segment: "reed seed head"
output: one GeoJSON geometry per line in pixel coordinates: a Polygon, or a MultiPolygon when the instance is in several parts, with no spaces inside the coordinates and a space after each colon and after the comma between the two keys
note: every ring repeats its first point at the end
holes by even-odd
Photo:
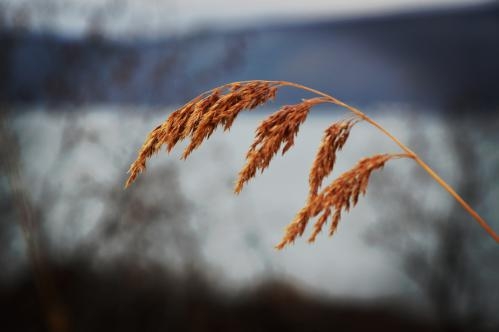
{"type": "Polygon", "coordinates": [[[316,195],[325,177],[331,173],[335,164],[337,151],[341,150],[346,142],[349,136],[351,128],[359,121],[356,120],[349,120],[343,121],[336,122],[326,129],[314,161],[310,171],[309,179],[310,191],[310,195],[316,195]]]}
{"type": "MultiPolygon", "coordinates": [[[[273,99],[281,86],[298,88],[320,96],[316,98],[306,99],[296,105],[286,105],[260,123],[256,131],[255,138],[246,155],[246,162],[239,174],[234,191],[239,193],[247,181],[255,176],[257,171],[263,172],[269,165],[272,159],[280,150],[284,155],[293,145],[301,124],[305,121],[312,107],[321,103],[330,103],[344,107],[354,114],[354,119],[337,121],[326,129],[309,174],[309,192],[307,202],[287,227],[283,238],[276,248],[281,249],[303,234],[310,219],[318,217],[308,241],[313,242],[326,223],[330,220],[329,236],[336,231],[343,212],[356,205],[361,194],[365,195],[371,173],[383,167],[388,160],[396,158],[413,158],[433,177],[452,194],[452,189],[447,185],[425,164],[417,156],[383,128],[360,111],[324,93],[292,82],[276,81],[248,81],[228,84],[201,94],[171,114],[167,120],[152,130],[140,150],[137,158],[131,165],[125,187],[129,186],[146,167],[146,161],[165,145],[169,153],[178,142],[190,137],[191,141],[183,152],[182,159],[187,158],[203,141],[211,136],[218,126],[223,126],[224,130],[229,130],[238,114],[245,109],[250,110],[273,99]],[[330,184],[320,191],[323,181],[333,170],[336,160],[336,155],[344,146],[354,125],[364,119],[385,133],[407,153],[399,154],[381,154],[362,159],[352,168],[341,175],[330,184]]],[[[460,201],[467,210],[499,241],[499,238],[473,210],[460,201]]]]}
{"type": "Polygon", "coordinates": [[[151,131],[140,150],[136,159],[132,164],[128,172],[129,176],[126,182],[125,188],[134,182],[139,174],[145,170],[147,159],[160,150],[165,144],[169,153],[175,146],[179,142],[190,136],[191,142],[184,151],[182,156],[183,160],[206,139],[210,136],[219,125],[223,125],[225,130],[229,130],[237,115],[244,109],[252,109],[267,102],[275,97],[279,85],[275,82],[257,81],[252,81],[244,83],[233,83],[210,91],[195,98],[172,113],[166,121],[151,131]]]}
{"type": "Polygon", "coordinates": [[[334,210],[329,234],[332,235],[335,231],[341,218],[341,214],[342,210],[349,211],[350,208],[356,205],[360,194],[365,194],[370,176],[373,171],[382,168],[386,162],[397,155],[385,154],[381,154],[370,157],[361,159],[353,168],[345,172],[324,189],[318,195],[310,195],[306,204],[296,216],[292,223],[287,227],[284,238],[275,248],[281,249],[293,242],[297,237],[302,235],[309,220],[319,215],[321,215],[315,224],[312,234],[309,238],[309,242],[313,242],[334,210]]]}
{"type": "Polygon", "coordinates": [[[286,153],[294,144],[294,138],[298,133],[300,125],[305,121],[311,107],[319,103],[324,102],[323,98],[313,98],[294,105],[286,105],[263,121],[257,128],[255,138],[246,155],[246,163],[240,172],[234,189],[235,193],[239,193],[242,189],[245,183],[256,175],[257,170],[262,171],[268,167],[273,157],[279,150],[284,143],[282,154],[286,153]]]}

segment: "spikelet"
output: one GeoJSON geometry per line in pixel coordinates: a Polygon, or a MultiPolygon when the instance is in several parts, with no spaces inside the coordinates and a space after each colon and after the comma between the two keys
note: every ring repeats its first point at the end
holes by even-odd
{"type": "Polygon", "coordinates": [[[292,223],[287,227],[284,238],[275,248],[281,249],[288,244],[293,243],[297,236],[302,235],[309,220],[321,214],[314,226],[313,232],[308,241],[312,243],[334,210],[329,234],[332,235],[336,229],[341,217],[342,210],[349,211],[350,208],[356,205],[360,194],[365,194],[370,176],[373,171],[382,168],[389,159],[399,156],[387,154],[381,154],[370,157],[361,159],[353,168],[347,171],[340,176],[318,194],[309,196],[307,203],[296,216],[292,223]]]}
{"type": "Polygon", "coordinates": [[[210,137],[218,125],[223,125],[225,130],[229,130],[238,114],[245,109],[251,110],[275,97],[278,88],[267,83],[258,82],[258,81],[240,85],[236,85],[232,87],[231,91],[220,98],[213,104],[206,108],[200,115],[196,114],[195,124],[192,128],[191,142],[184,151],[182,158],[184,159],[206,139],[210,137]]]}
{"type": "Polygon", "coordinates": [[[192,141],[185,150],[182,156],[184,159],[207,138],[211,135],[218,125],[223,125],[225,130],[229,130],[236,116],[244,109],[252,109],[274,98],[278,88],[278,84],[264,81],[252,81],[245,83],[234,83],[210,91],[195,98],[172,113],[167,120],[150,132],[140,150],[136,159],[129,168],[129,176],[124,187],[129,186],[146,167],[146,161],[164,145],[169,153],[177,143],[190,136],[192,141]]]}
{"type": "Polygon", "coordinates": [[[141,148],[138,156],[136,160],[132,164],[129,169],[128,173],[130,174],[125,184],[125,188],[129,186],[136,178],[146,167],[146,160],[156,153],[161,148],[161,144],[158,138],[162,134],[163,130],[162,125],[158,125],[154,130],[152,130],[149,134],[145,142],[141,148]]]}
{"type": "Polygon", "coordinates": [[[282,150],[282,154],[285,154],[289,148],[293,146],[295,137],[299,130],[300,125],[305,121],[311,107],[315,105],[323,102],[323,98],[315,98],[305,100],[298,104],[284,106],[279,110],[260,123],[256,131],[255,139],[248,151],[246,157],[246,163],[240,172],[234,189],[235,193],[240,193],[245,183],[255,176],[257,170],[263,171],[269,165],[271,160],[281,147],[282,144],[285,144],[282,150]]]}
{"type": "Polygon", "coordinates": [[[220,89],[215,89],[211,94],[197,103],[195,105],[190,114],[187,115],[186,120],[181,132],[178,133],[174,132],[171,133],[172,137],[176,137],[178,139],[176,141],[172,141],[172,146],[168,148],[171,150],[178,141],[178,140],[182,140],[189,136],[192,136],[199,126],[200,122],[203,117],[213,106],[218,104],[220,100],[226,96],[220,97],[221,92],[220,89]]]}
{"type": "Polygon", "coordinates": [[[346,121],[342,121],[336,122],[326,129],[314,161],[310,171],[309,179],[310,191],[309,195],[316,195],[325,177],[331,173],[335,164],[337,151],[342,149],[348,138],[351,128],[359,121],[355,120],[348,120],[346,121]]]}

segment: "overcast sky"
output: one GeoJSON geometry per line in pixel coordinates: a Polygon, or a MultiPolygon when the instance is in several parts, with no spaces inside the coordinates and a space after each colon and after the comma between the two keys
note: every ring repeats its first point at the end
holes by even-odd
{"type": "Polygon", "coordinates": [[[4,21],[11,22],[25,20],[28,16],[30,26],[36,29],[49,29],[62,30],[70,34],[80,34],[88,30],[90,24],[101,24],[104,30],[112,34],[132,33],[141,34],[165,34],[180,33],[207,26],[235,26],[267,23],[273,20],[310,20],[319,18],[355,16],[438,7],[452,7],[482,3],[486,0],[315,0],[254,0],[250,1],[218,0],[211,1],[199,0],[144,0],[140,1],[124,0],[0,0],[0,12],[4,10],[4,21]]]}

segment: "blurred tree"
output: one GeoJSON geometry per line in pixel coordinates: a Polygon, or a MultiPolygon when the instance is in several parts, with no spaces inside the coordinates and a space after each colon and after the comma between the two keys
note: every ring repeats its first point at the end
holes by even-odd
{"type": "MultiPolygon", "coordinates": [[[[499,259],[499,253],[496,245],[469,217],[458,204],[453,204],[450,210],[443,214],[426,209],[421,193],[434,184],[428,178],[418,176],[419,170],[415,169],[412,177],[417,180],[418,192],[405,187],[398,191],[396,184],[384,186],[385,194],[378,196],[384,203],[388,198],[392,201],[390,210],[381,209],[380,222],[367,233],[367,242],[386,249],[394,256],[409,279],[413,281],[423,296],[432,307],[433,312],[446,331],[455,329],[495,331],[499,325],[494,309],[499,305],[499,267],[496,263],[499,259]]],[[[482,142],[493,138],[482,132],[478,139],[471,128],[487,128],[487,119],[462,115],[460,119],[448,117],[441,123],[446,123],[449,151],[455,156],[459,171],[458,191],[473,206],[479,206],[492,190],[497,190],[496,185],[484,172],[483,158],[478,158],[477,153],[482,142]]],[[[417,136],[411,144],[419,152],[432,145],[418,132],[417,136]]],[[[387,176],[382,176],[381,182],[386,184],[395,181],[387,176]]],[[[492,214],[489,220],[495,220],[492,214]]]]}
{"type": "MultiPolygon", "coordinates": [[[[9,275],[2,274],[2,285],[16,285],[16,279],[22,279],[29,269],[39,296],[39,312],[43,313],[49,330],[59,332],[70,330],[72,311],[70,294],[61,294],[61,275],[54,269],[69,262],[81,262],[98,267],[96,271],[122,264],[126,265],[130,278],[151,267],[164,269],[161,273],[171,273],[197,275],[204,267],[196,238],[191,229],[186,199],[179,193],[176,170],[171,164],[158,168],[135,188],[126,192],[122,190],[123,179],[119,176],[112,185],[97,182],[85,176],[75,180],[78,190],[70,194],[61,189],[54,174],[63,174],[69,157],[75,150],[88,143],[100,143],[100,137],[95,131],[86,128],[76,120],[77,114],[67,114],[59,149],[51,166],[42,181],[39,195],[35,195],[32,189],[27,187],[21,156],[21,150],[16,131],[4,122],[11,121],[6,112],[0,112],[0,211],[3,220],[0,224],[0,260],[4,272],[10,271],[9,275]],[[85,221],[84,215],[91,200],[101,202],[104,208],[90,233],[81,231],[81,221],[85,221]],[[59,235],[65,233],[73,234],[71,243],[59,235]],[[60,227],[60,221],[64,221],[63,232],[55,232],[53,227],[60,227]],[[64,215],[56,213],[63,206],[64,215]]],[[[108,158],[112,158],[111,150],[108,158]]]]}

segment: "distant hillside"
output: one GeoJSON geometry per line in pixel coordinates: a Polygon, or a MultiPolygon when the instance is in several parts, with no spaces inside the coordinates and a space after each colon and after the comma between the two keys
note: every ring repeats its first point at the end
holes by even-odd
{"type": "Polygon", "coordinates": [[[230,32],[210,31],[175,39],[153,40],[108,40],[97,37],[70,39],[59,36],[17,31],[4,31],[0,36],[0,98],[3,102],[20,104],[40,103],[54,105],[93,103],[131,104],[158,106],[182,102],[197,93],[222,82],[260,78],[295,81],[332,92],[342,99],[364,104],[383,102],[407,102],[420,105],[490,107],[499,103],[499,4],[491,4],[464,8],[295,25],[269,26],[230,32]]]}

